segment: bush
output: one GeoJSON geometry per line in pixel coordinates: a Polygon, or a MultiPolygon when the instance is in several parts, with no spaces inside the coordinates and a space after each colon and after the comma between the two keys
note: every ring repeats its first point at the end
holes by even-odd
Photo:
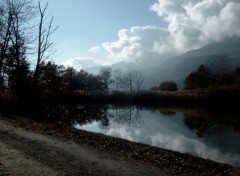
{"type": "Polygon", "coordinates": [[[185,82],[186,84],[185,89],[193,89],[206,88],[213,83],[212,76],[209,72],[205,65],[200,65],[197,70],[191,73],[186,77],[185,82]]]}
{"type": "Polygon", "coordinates": [[[159,87],[160,90],[165,91],[174,91],[178,90],[176,82],[172,81],[165,81],[167,82],[162,82],[159,87]]]}

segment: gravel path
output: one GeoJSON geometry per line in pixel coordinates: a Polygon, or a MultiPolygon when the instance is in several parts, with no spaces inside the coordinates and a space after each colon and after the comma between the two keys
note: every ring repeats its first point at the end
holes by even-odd
{"type": "Polygon", "coordinates": [[[0,120],[0,175],[22,175],[26,176],[31,175],[46,175],[50,176],[57,175],[122,175],[159,175],[157,176],[165,175],[169,175],[158,168],[150,165],[131,160],[126,160],[120,159],[113,155],[106,152],[101,152],[93,147],[90,147],[72,142],[67,142],[60,139],[30,132],[18,127],[15,127],[7,122],[0,120]]]}

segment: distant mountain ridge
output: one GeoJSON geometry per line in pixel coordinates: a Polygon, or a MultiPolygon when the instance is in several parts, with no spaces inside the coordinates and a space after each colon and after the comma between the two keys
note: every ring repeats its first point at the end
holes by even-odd
{"type": "Polygon", "coordinates": [[[179,87],[182,88],[184,87],[184,81],[186,76],[198,68],[201,64],[208,65],[218,65],[219,59],[225,57],[226,57],[227,61],[227,67],[233,67],[240,66],[240,37],[234,37],[230,38],[226,38],[224,41],[211,43],[201,48],[194,50],[189,51],[165,62],[157,67],[157,70],[153,71],[151,75],[147,75],[144,85],[147,89],[153,86],[158,86],[161,82],[166,81],[173,80],[171,81],[176,81],[179,87]]]}
{"type": "MultiPolygon", "coordinates": [[[[231,67],[235,67],[240,66],[240,37],[230,37],[220,42],[214,42],[195,50],[191,50],[178,56],[164,61],[160,63],[147,63],[136,62],[138,63],[130,62],[121,62],[111,65],[112,69],[118,68],[124,70],[128,68],[136,69],[140,69],[144,75],[145,79],[143,85],[143,89],[148,89],[154,86],[159,86],[160,83],[164,81],[176,81],[179,88],[183,88],[185,79],[189,74],[195,70],[202,64],[206,65],[217,66],[220,61],[219,59],[222,57],[226,57],[227,61],[226,66],[231,67]]],[[[94,67],[86,69],[85,71],[95,74],[98,74],[100,69],[103,68],[100,66],[98,67],[94,67]]]]}

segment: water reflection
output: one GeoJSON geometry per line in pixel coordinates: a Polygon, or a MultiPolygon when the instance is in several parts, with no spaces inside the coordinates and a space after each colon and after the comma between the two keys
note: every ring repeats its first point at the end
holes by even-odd
{"type": "Polygon", "coordinates": [[[109,118],[111,121],[111,125],[116,126],[122,125],[127,126],[129,127],[127,128],[131,128],[135,129],[141,127],[141,126],[143,123],[141,115],[140,110],[139,108],[133,107],[124,108],[120,109],[116,107],[111,107],[113,108],[109,109],[109,118]]]}
{"type": "Polygon", "coordinates": [[[206,132],[209,127],[210,129],[210,127],[215,125],[215,124],[211,122],[211,121],[204,117],[197,117],[193,115],[185,114],[184,113],[185,117],[184,122],[189,128],[190,129],[196,133],[198,137],[202,138],[206,132]]]}
{"type": "Polygon", "coordinates": [[[73,116],[74,117],[73,126],[76,128],[101,133],[137,142],[172,150],[190,154],[220,162],[227,163],[234,165],[240,165],[240,133],[229,125],[224,125],[213,120],[207,117],[207,114],[201,113],[189,113],[164,109],[158,110],[153,110],[141,109],[137,107],[132,107],[118,108],[113,106],[105,105],[104,106],[94,107],[89,107],[79,106],[73,116]]]}
{"type": "Polygon", "coordinates": [[[83,125],[89,123],[95,122],[99,122],[102,126],[107,126],[109,125],[108,112],[108,105],[98,105],[84,106],[80,105],[75,108],[75,111],[71,112],[73,113],[71,117],[73,117],[75,125],[76,124],[83,125]]]}

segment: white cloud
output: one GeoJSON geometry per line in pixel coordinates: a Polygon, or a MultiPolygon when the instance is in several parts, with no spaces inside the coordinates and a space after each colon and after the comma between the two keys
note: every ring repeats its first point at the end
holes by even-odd
{"type": "Polygon", "coordinates": [[[98,46],[94,46],[92,47],[88,50],[88,51],[92,53],[96,53],[102,49],[98,46]]]}
{"type": "Polygon", "coordinates": [[[100,59],[99,58],[87,57],[77,57],[69,59],[62,64],[67,67],[68,66],[73,67],[77,70],[86,69],[93,67],[98,66],[110,65],[112,63],[108,60],[100,59]]]}
{"type": "MultiPolygon", "coordinates": [[[[159,0],[149,8],[150,10],[158,14],[159,17],[164,19],[167,23],[167,27],[163,28],[151,26],[139,27],[133,27],[129,29],[123,29],[119,31],[118,37],[117,41],[103,43],[99,46],[95,46],[89,49],[92,54],[107,53],[107,64],[111,64],[122,61],[132,62],[155,63],[156,59],[160,61],[177,55],[192,49],[196,49],[210,43],[208,42],[220,41],[227,37],[236,36],[234,35],[240,36],[240,0],[183,0],[159,0]]],[[[86,60],[96,65],[97,59],[92,58],[86,60]]],[[[98,61],[101,64],[106,64],[104,59],[98,61]]],[[[80,64],[85,59],[79,59],[80,64]]]]}
{"type": "Polygon", "coordinates": [[[151,8],[152,11],[156,12],[160,17],[165,19],[169,23],[168,30],[173,40],[175,48],[180,51],[184,51],[200,47],[210,42],[215,41],[220,41],[226,37],[230,37],[236,35],[240,36],[240,22],[239,18],[240,14],[240,0],[204,0],[200,1],[196,0],[181,0],[177,1],[163,0],[158,0],[158,3],[154,4],[151,8]]]}
{"type": "Polygon", "coordinates": [[[109,53],[109,57],[114,60],[117,61],[141,61],[145,59],[152,59],[161,58],[160,55],[162,56],[162,59],[164,59],[172,54],[173,49],[170,42],[171,40],[169,33],[166,29],[159,28],[152,26],[146,26],[144,27],[133,27],[129,30],[125,29],[119,31],[119,33],[118,37],[119,37],[118,41],[112,42],[107,42],[102,44],[102,47],[109,53]]]}
{"type": "Polygon", "coordinates": [[[123,29],[119,31],[118,40],[114,42],[105,42],[100,46],[109,53],[109,57],[115,62],[122,61],[144,61],[153,59],[163,60],[181,53],[204,46],[210,42],[223,40],[226,37],[230,37],[236,35],[240,36],[240,22],[239,18],[240,14],[240,0],[181,0],[177,1],[167,0],[158,0],[158,2],[151,6],[150,9],[158,14],[160,18],[164,18],[168,25],[166,28],[160,28],[152,26],[138,27],[133,27],[129,29],[123,29]]]}

